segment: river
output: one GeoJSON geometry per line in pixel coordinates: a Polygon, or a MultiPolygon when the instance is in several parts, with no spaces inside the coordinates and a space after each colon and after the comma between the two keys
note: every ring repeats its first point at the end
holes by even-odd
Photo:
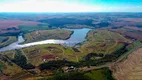
{"type": "Polygon", "coordinates": [[[69,39],[65,40],[59,40],[51,39],[35,42],[23,44],[19,44],[25,41],[23,37],[21,36],[23,35],[19,35],[18,37],[18,41],[11,44],[7,46],[0,49],[0,53],[1,52],[12,50],[19,49],[32,46],[46,44],[59,44],[69,46],[75,46],[77,44],[82,42],[86,40],[86,38],[85,38],[87,34],[90,30],[91,29],[85,28],[81,29],[67,29],[70,30],[74,31],[74,32],[69,39]]]}

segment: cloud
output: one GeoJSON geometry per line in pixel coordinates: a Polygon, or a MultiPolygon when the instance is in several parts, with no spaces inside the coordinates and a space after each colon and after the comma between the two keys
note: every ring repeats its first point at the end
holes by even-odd
{"type": "Polygon", "coordinates": [[[97,3],[96,4],[94,3],[93,5],[87,4],[76,2],[70,2],[66,0],[18,0],[13,2],[0,4],[0,12],[127,12],[140,11],[141,6],[137,7],[131,6],[121,6],[115,5],[117,6],[107,5],[108,6],[101,4],[101,5],[97,3]]]}
{"type": "Polygon", "coordinates": [[[102,8],[98,6],[96,6],[86,5],[77,3],[73,3],[65,2],[62,0],[63,1],[59,0],[61,1],[53,0],[26,0],[24,1],[12,3],[9,3],[1,5],[0,10],[2,12],[87,12],[98,11],[102,8]]]}

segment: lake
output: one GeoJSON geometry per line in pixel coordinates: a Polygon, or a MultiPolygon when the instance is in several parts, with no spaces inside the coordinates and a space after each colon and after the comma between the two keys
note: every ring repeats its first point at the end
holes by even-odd
{"type": "Polygon", "coordinates": [[[51,39],[35,42],[23,44],[19,44],[25,41],[22,36],[23,35],[18,36],[18,41],[13,43],[8,46],[4,47],[0,49],[0,52],[11,50],[24,48],[27,47],[39,45],[46,44],[59,44],[69,46],[75,46],[77,44],[82,42],[86,40],[86,37],[87,33],[91,30],[87,28],[82,28],[84,29],[66,29],[69,30],[74,31],[74,32],[69,39],[65,40],[59,40],[51,39]]]}

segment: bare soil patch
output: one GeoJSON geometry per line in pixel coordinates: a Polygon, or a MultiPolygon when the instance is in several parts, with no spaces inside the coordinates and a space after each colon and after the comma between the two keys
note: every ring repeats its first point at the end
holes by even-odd
{"type": "Polygon", "coordinates": [[[117,63],[115,63],[109,68],[112,70],[114,77],[118,80],[142,80],[142,48],[140,48],[138,49],[128,56],[127,59],[117,63]]]}

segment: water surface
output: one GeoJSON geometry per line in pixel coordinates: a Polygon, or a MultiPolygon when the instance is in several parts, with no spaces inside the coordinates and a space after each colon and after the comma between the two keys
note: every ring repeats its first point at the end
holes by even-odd
{"type": "Polygon", "coordinates": [[[59,44],[69,46],[75,46],[77,44],[82,42],[86,40],[85,38],[90,29],[86,28],[82,28],[84,29],[67,29],[70,30],[74,31],[74,32],[69,39],[65,40],[60,40],[50,39],[41,41],[28,43],[24,44],[19,44],[25,41],[22,36],[23,35],[18,36],[18,41],[13,43],[8,46],[1,48],[0,51],[1,52],[10,50],[19,49],[32,46],[46,44],[59,44]]]}

